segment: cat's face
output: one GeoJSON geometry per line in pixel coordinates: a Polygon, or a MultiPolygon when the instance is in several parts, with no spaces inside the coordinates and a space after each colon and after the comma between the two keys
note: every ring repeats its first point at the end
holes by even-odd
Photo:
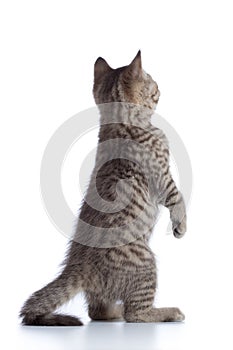
{"type": "Polygon", "coordinates": [[[122,102],[133,103],[139,105],[141,105],[153,110],[156,106],[158,102],[160,94],[157,83],[142,69],[140,50],[133,61],[127,66],[116,69],[112,69],[103,58],[98,58],[95,63],[94,72],[94,86],[93,91],[95,100],[97,104],[112,102],[122,102]]]}

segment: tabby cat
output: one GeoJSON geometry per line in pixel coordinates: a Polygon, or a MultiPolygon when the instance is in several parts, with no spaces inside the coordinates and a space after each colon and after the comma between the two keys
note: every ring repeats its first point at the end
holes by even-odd
{"type": "Polygon", "coordinates": [[[59,326],[77,326],[83,324],[77,317],[56,313],[56,309],[82,291],[86,299],[90,318],[94,320],[108,320],[123,318],[128,322],[184,321],[184,314],[177,308],[155,308],[153,305],[157,282],[155,257],[148,244],[158,213],[158,205],[162,204],[169,209],[174,237],[181,238],[186,230],[186,217],[184,201],[173,180],[169,168],[169,151],[166,138],[162,131],[151,125],[151,117],[159,99],[160,94],[157,84],[142,68],[140,50],[133,61],[127,66],[116,69],[112,69],[103,58],[98,58],[94,67],[94,84],[93,93],[100,112],[100,123],[99,140],[95,164],[88,189],[82,204],[75,234],[70,243],[62,271],[56,279],[32,295],[25,303],[21,310],[22,323],[26,325],[59,326]]]}

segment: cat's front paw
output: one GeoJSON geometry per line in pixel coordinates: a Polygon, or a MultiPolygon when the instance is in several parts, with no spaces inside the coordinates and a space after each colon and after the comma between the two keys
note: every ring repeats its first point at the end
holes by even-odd
{"type": "Polygon", "coordinates": [[[181,223],[177,224],[174,228],[173,226],[173,233],[176,238],[182,238],[186,232],[186,219],[184,218],[181,223]]]}

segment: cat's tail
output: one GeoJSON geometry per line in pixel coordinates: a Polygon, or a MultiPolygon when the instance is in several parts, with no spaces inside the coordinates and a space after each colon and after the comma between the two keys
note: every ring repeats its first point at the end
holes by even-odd
{"type": "Polygon", "coordinates": [[[75,296],[78,292],[82,290],[82,281],[78,280],[79,276],[77,274],[73,274],[69,272],[63,271],[56,279],[41,289],[35,292],[25,303],[22,308],[20,312],[20,316],[24,325],[45,326],[79,326],[83,323],[76,317],[72,316],[53,313],[56,309],[68,301],[75,296]]]}

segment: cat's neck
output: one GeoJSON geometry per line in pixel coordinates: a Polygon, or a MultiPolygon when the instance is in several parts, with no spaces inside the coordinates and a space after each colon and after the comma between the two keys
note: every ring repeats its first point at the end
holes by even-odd
{"type": "Polygon", "coordinates": [[[98,106],[100,111],[100,125],[103,125],[115,123],[127,124],[146,128],[151,125],[151,118],[153,111],[143,106],[139,105],[132,104],[120,102],[110,103],[102,104],[98,106]]]}

